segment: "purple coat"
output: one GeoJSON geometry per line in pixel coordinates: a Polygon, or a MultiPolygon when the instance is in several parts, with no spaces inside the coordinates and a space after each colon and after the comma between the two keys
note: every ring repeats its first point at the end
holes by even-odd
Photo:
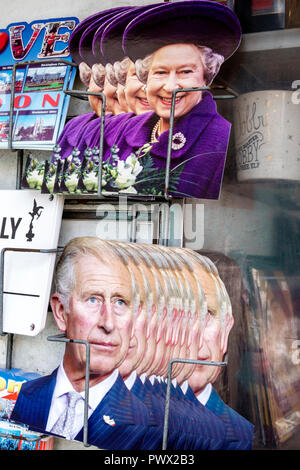
{"type": "Polygon", "coordinates": [[[74,148],[78,146],[79,141],[86,127],[89,124],[93,123],[94,128],[95,126],[94,122],[99,118],[93,111],[89,113],[77,116],[68,121],[63,130],[57,142],[61,149],[60,154],[61,158],[64,159],[68,157],[72,152],[74,148]]]}
{"type": "MultiPolygon", "coordinates": [[[[175,197],[186,197],[218,199],[222,181],[231,124],[217,113],[216,105],[210,93],[204,91],[202,99],[190,112],[178,120],[174,126],[173,136],[180,131],[186,138],[185,145],[180,149],[172,150],[171,157],[169,194],[175,197]]],[[[112,134],[115,138],[115,144],[118,149],[118,156],[120,160],[125,160],[132,152],[136,152],[145,144],[150,142],[151,132],[158,119],[157,115],[152,111],[144,114],[117,122],[109,121],[104,130],[104,151],[103,160],[108,160],[111,154],[112,134]]],[[[139,193],[150,194],[157,194],[153,188],[163,192],[168,143],[168,130],[159,137],[159,142],[152,145],[149,155],[139,160],[144,168],[137,177],[134,187],[139,193]]]]}
{"type": "MultiPolygon", "coordinates": [[[[63,159],[67,158],[72,152],[75,147],[80,151],[79,158],[82,160],[84,152],[87,148],[94,148],[95,146],[99,146],[100,138],[101,118],[94,112],[89,113],[77,116],[69,121],[65,126],[59,138],[58,143],[61,149],[60,155],[62,160],[63,159]]],[[[130,117],[134,116],[133,112],[126,114],[124,113],[116,116],[109,114],[105,115],[104,126],[105,126],[107,139],[107,144],[113,145],[116,139],[116,133],[119,125],[121,124],[130,117]],[[107,123],[112,120],[110,127],[107,123]]]]}

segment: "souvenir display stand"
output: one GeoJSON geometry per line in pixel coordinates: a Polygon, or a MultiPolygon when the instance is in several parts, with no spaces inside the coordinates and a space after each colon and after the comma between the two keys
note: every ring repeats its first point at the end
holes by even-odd
{"type": "MultiPolygon", "coordinates": [[[[171,130],[169,140],[165,188],[165,193],[163,197],[155,198],[147,195],[143,203],[154,200],[154,209],[152,213],[155,228],[153,232],[154,241],[158,244],[169,246],[173,243],[176,246],[182,246],[182,235],[179,239],[173,240],[175,226],[183,226],[182,212],[177,213],[172,210],[172,198],[168,194],[168,186],[170,166],[172,135],[174,119],[175,100],[177,91],[174,91],[171,109],[171,130]]],[[[64,247],[35,249],[6,247],[1,249],[0,268],[0,336],[7,336],[7,342],[5,368],[10,370],[12,366],[13,342],[14,333],[8,333],[4,331],[4,294],[10,294],[4,290],[5,256],[6,252],[24,253],[59,254],[64,247]]],[[[90,346],[87,341],[67,339],[64,334],[47,336],[47,341],[62,343],[71,342],[85,344],[87,361],[86,368],[85,394],[83,433],[83,446],[89,447],[88,440],[88,409],[90,365],[90,346]]],[[[102,204],[105,213],[106,202],[122,204],[122,195],[117,196],[104,196],[101,191],[101,171],[99,171],[98,180],[98,195],[86,195],[68,194],[65,203],[68,207],[68,199],[73,202],[77,216],[84,219],[85,215],[80,214],[76,209],[84,200],[99,204],[97,211],[99,218],[99,210],[102,204]]],[[[184,359],[174,359],[170,361],[168,369],[168,382],[165,408],[163,444],[162,451],[167,449],[168,421],[170,401],[170,392],[172,369],[173,365],[179,362],[217,366],[227,366],[227,356],[223,362],[205,361],[195,361],[184,359]]],[[[130,198],[129,205],[129,212],[126,216],[130,224],[129,242],[137,242],[137,225],[138,209],[141,199],[130,198]]],[[[77,99],[85,100],[89,94],[101,96],[103,116],[105,107],[105,95],[101,93],[94,93],[77,90],[66,90],[65,93],[77,99]]],[[[17,162],[18,169],[17,174],[16,189],[22,190],[23,154],[23,149],[18,149],[17,162]]],[[[220,85],[216,88],[217,92],[214,99],[219,100],[231,99],[237,96],[233,91],[220,85]]],[[[100,162],[101,162],[103,126],[104,122],[102,118],[100,134],[100,162]]],[[[176,199],[176,206],[184,208],[184,200],[176,199]]],[[[198,91],[198,89],[187,89],[184,91],[191,92],[198,91]]],[[[13,151],[11,139],[9,139],[9,149],[13,151]]],[[[12,292],[12,295],[31,295],[12,292]]],[[[64,213],[68,218],[68,208],[64,213]]],[[[1,437],[14,437],[8,434],[1,437]]],[[[12,136],[11,125],[9,135],[12,136]]],[[[74,215],[74,209],[70,211],[74,215]]],[[[119,222],[117,218],[116,225],[119,222]]],[[[27,438],[32,440],[35,438],[27,438]]]]}
{"type": "MultiPolygon", "coordinates": [[[[241,211],[246,211],[234,228],[226,226],[222,235],[220,223],[214,225],[219,232],[220,242],[215,251],[210,244],[194,248],[214,260],[228,291],[235,315],[235,328],[229,340],[228,356],[223,362],[210,364],[224,366],[216,385],[219,393],[227,403],[256,425],[254,448],[282,448],[299,435],[300,420],[299,371],[299,336],[300,328],[297,287],[300,280],[299,245],[300,141],[295,129],[299,129],[300,87],[300,28],[294,28],[245,34],[239,51],[223,66],[219,76],[211,90],[217,103],[231,118],[233,125],[222,189],[229,201],[227,206],[216,208],[220,201],[208,202],[203,200],[207,225],[213,221],[213,212],[222,219],[221,210],[231,211],[229,220],[239,219],[241,211]],[[249,252],[242,246],[248,242],[242,226],[247,211],[252,211],[253,225],[258,222],[258,229],[246,227],[252,237],[256,232],[256,240],[249,252]],[[254,216],[258,204],[263,204],[266,212],[272,211],[272,227],[268,226],[269,234],[262,233],[262,220],[254,216]],[[258,157],[259,142],[270,143],[284,133],[285,126],[289,133],[276,143],[278,154],[270,148],[268,155],[258,157]],[[265,106],[272,135],[263,135],[266,127],[259,106],[263,100],[265,106]],[[276,323],[276,316],[286,319],[289,328],[281,338],[276,323]],[[225,249],[226,240],[232,240],[230,230],[241,231],[241,243],[235,233],[233,249],[225,249]],[[291,119],[288,110],[279,111],[278,105],[285,105],[288,98],[293,103],[291,119]],[[277,345],[287,362],[281,362],[286,374],[272,363],[280,360],[277,345]],[[275,101],[278,97],[266,93],[271,90],[275,93],[288,92],[290,97],[275,101]],[[257,256],[253,256],[253,246],[258,246],[262,236],[262,247],[257,256]],[[229,195],[238,201],[232,210],[229,195]],[[247,94],[252,94],[246,103],[238,105],[247,94]],[[267,256],[263,252],[268,243],[272,244],[267,256]],[[293,128],[289,121],[299,118],[293,128]],[[286,387],[279,387],[280,376],[286,387]],[[286,149],[287,140],[294,145],[286,149]],[[273,309],[273,295],[277,303],[273,309]],[[271,328],[274,332],[274,338],[269,334],[271,328]],[[295,156],[295,145],[299,146],[295,156]],[[288,166],[294,166],[290,173],[288,166]]],[[[136,197],[132,195],[103,195],[101,191],[101,170],[98,174],[98,194],[63,194],[56,196],[63,201],[62,219],[64,224],[55,247],[45,246],[29,249],[18,246],[7,246],[1,249],[0,282],[0,341],[6,341],[5,369],[12,369],[15,335],[28,333],[5,331],[4,324],[5,266],[6,252],[59,256],[64,244],[73,236],[85,235],[82,226],[89,227],[89,222],[101,223],[96,234],[107,238],[111,229],[115,238],[138,243],[141,238],[149,243],[171,246],[188,246],[184,234],[186,199],[173,199],[168,195],[170,158],[176,94],[175,90],[173,97],[164,196],[136,197]]],[[[8,146],[8,151],[16,154],[16,190],[21,191],[26,149],[13,149],[11,119],[8,146]]],[[[88,447],[88,396],[89,360],[87,360],[84,414],[84,429],[83,446],[88,447]]],[[[73,104],[76,100],[86,101],[89,94],[100,96],[105,110],[105,98],[104,94],[68,89],[64,92],[70,96],[73,104]]],[[[49,334],[46,339],[51,343],[84,342],[89,357],[89,343],[78,340],[68,340],[62,335],[49,334]]],[[[169,392],[168,388],[165,413],[164,447],[168,431],[169,392]]],[[[100,132],[99,157],[101,167],[102,132],[100,132]]],[[[206,233],[210,234],[215,230],[213,224],[206,233]]],[[[169,365],[169,385],[173,361],[169,365]]],[[[12,291],[12,295],[31,295],[12,291]]],[[[104,115],[100,125],[103,132],[104,115]]],[[[185,89],[190,92],[200,89],[185,89]]],[[[207,361],[193,361],[201,364],[207,361]]],[[[293,445],[299,449],[299,442],[293,445]]]]}

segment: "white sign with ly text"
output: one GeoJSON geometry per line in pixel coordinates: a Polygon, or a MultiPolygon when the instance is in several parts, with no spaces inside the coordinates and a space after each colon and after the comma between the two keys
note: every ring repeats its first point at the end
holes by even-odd
{"type": "Polygon", "coordinates": [[[47,314],[53,274],[57,251],[57,246],[63,210],[63,197],[59,195],[42,194],[38,191],[28,190],[0,190],[0,238],[2,283],[1,287],[2,293],[2,325],[3,332],[35,336],[44,328],[47,314]]]}

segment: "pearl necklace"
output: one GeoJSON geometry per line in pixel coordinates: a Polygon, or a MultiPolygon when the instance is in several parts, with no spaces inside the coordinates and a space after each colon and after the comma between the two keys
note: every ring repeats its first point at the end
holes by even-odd
{"type": "Polygon", "coordinates": [[[158,137],[160,136],[161,130],[161,123],[160,119],[159,119],[153,128],[151,134],[151,144],[159,142],[158,141],[158,137]]]}
{"type": "MultiPolygon", "coordinates": [[[[172,149],[174,150],[178,150],[182,148],[185,144],[186,143],[186,139],[184,135],[181,132],[175,133],[172,138],[172,149]]],[[[150,143],[152,144],[160,141],[158,139],[161,133],[161,120],[159,119],[153,128],[151,134],[151,139],[150,143]]]]}

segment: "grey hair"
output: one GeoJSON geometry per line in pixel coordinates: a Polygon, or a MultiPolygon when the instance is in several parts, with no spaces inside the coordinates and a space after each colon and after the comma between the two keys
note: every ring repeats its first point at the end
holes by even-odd
{"type": "Polygon", "coordinates": [[[75,265],[81,257],[90,255],[96,257],[104,264],[109,264],[111,259],[112,258],[117,259],[128,269],[126,265],[116,254],[109,245],[107,241],[102,240],[97,237],[76,237],[67,243],[57,264],[55,272],[55,285],[58,296],[67,313],[69,312],[70,300],[71,295],[76,286],[75,265]]]}
{"type": "Polygon", "coordinates": [[[92,75],[92,70],[85,62],[81,62],[79,65],[79,74],[81,82],[87,87],[89,87],[90,80],[92,75]]]}
{"type": "Polygon", "coordinates": [[[136,74],[139,81],[145,84],[147,83],[148,76],[151,62],[152,62],[153,54],[149,54],[151,55],[147,55],[144,59],[137,59],[135,62],[136,74]]]}
{"type": "Polygon", "coordinates": [[[111,63],[107,63],[105,67],[106,75],[107,78],[111,85],[117,88],[118,84],[118,82],[116,78],[114,68],[112,64],[111,63]]]}
{"type": "Polygon", "coordinates": [[[125,86],[126,82],[127,74],[131,61],[129,57],[125,57],[122,61],[119,61],[115,62],[113,66],[117,82],[122,85],[125,86]]]}
{"type": "Polygon", "coordinates": [[[62,304],[67,312],[69,312],[69,304],[71,293],[76,288],[75,266],[79,258],[86,255],[93,254],[95,255],[95,251],[88,245],[89,241],[89,237],[82,237],[82,243],[80,243],[81,239],[79,237],[73,239],[66,245],[58,262],[56,267],[55,278],[56,291],[62,304]]]}
{"type": "Polygon", "coordinates": [[[165,294],[168,299],[169,295],[170,287],[164,271],[163,264],[163,260],[159,256],[159,255],[156,251],[153,247],[148,247],[148,252],[147,254],[151,260],[151,264],[155,266],[160,271],[164,281],[164,285],[165,289],[162,289],[161,283],[153,270],[156,289],[157,297],[157,309],[159,321],[162,317],[165,304],[165,294]]]}
{"type": "MultiPolygon", "coordinates": [[[[224,61],[224,57],[222,55],[215,52],[210,48],[205,46],[197,45],[195,44],[201,52],[201,58],[203,63],[204,69],[204,76],[206,85],[209,86],[212,82],[218,73],[221,66],[224,61]]],[[[136,69],[136,73],[138,78],[142,83],[146,84],[147,82],[150,65],[154,54],[150,54],[143,59],[137,59],[135,63],[136,69]]]]}
{"type": "Polygon", "coordinates": [[[58,294],[59,299],[63,306],[66,312],[69,313],[70,304],[69,304],[71,292],[74,290],[76,282],[75,277],[75,253],[65,258],[64,262],[57,266],[55,281],[56,287],[56,291],[58,294]]]}
{"type": "Polygon", "coordinates": [[[211,48],[199,45],[196,45],[200,51],[203,64],[205,70],[204,75],[205,81],[207,86],[211,84],[215,77],[218,73],[222,64],[224,61],[224,56],[213,51],[211,48]]]}
{"type": "Polygon", "coordinates": [[[98,63],[100,64],[94,64],[92,67],[92,73],[93,79],[97,86],[101,89],[103,89],[104,85],[105,77],[105,68],[102,64],[98,63]]]}

